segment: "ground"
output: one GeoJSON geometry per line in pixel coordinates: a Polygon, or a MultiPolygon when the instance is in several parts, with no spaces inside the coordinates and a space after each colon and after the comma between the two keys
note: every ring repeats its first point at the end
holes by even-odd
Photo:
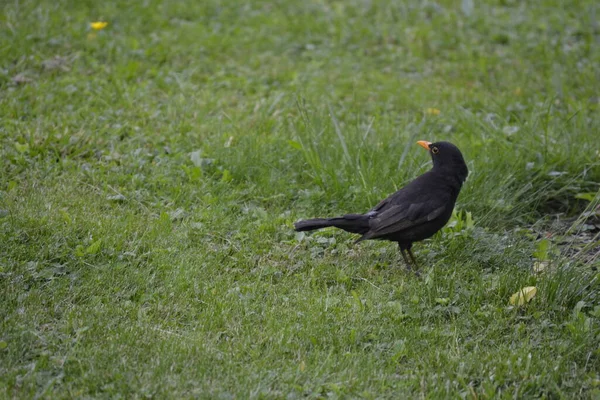
{"type": "Polygon", "coordinates": [[[600,56],[599,8],[595,1],[425,1],[143,1],[7,0],[0,6],[0,349],[0,398],[531,398],[600,397],[600,297],[598,235],[600,56]],[[415,140],[449,140],[461,148],[471,171],[450,224],[436,236],[413,247],[422,267],[420,277],[406,272],[396,246],[383,242],[353,243],[357,236],[331,229],[308,235],[292,231],[297,219],[364,211],[431,166],[429,157],[415,140]],[[537,295],[524,305],[510,304],[511,294],[534,285],[537,295]]]}

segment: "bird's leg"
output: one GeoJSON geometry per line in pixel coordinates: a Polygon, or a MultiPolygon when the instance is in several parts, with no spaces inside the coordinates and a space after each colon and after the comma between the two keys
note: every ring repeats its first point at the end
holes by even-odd
{"type": "Polygon", "coordinates": [[[409,270],[411,269],[411,264],[404,250],[405,249],[400,248],[400,252],[401,252],[403,258],[406,265],[409,270]]]}
{"type": "Polygon", "coordinates": [[[411,264],[411,263],[405,252],[405,249],[399,243],[399,249],[402,256],[406,265],[406,268],[410,271],[412,271],[411,264]]]}
{"type": "Polygon", "coordinates": [[[408,271],[413,272],[414,272],[417,277],[420,277],[421,274],[418,270],[418,265],[411,251],[411,247],[410,245],[406,248],[404,248],[399,242],[399,248],[405,262],[408,271]],[[408,253],[408,254],[412,260],[412,263],[409,259],[406,253],[408,253]],[[414,267],[415,269],[412,268],[414,267]]]}
{"type": "Polygon", "coordinates": [[[412,251],[411,247],[410,246],[407,250],[408,255],[409,255],[413,265],[417,271],[419,268],[419,266],[412,251]]]}

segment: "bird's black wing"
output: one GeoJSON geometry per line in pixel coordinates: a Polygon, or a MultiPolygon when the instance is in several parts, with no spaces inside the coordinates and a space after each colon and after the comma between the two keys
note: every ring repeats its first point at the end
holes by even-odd
{"type": "Polygon", "coordinates": [[[419,203],[415,203],[385,204],[370,220],[370,230],[360,239],[373,239],[409,229],[435,219],[444,213],[450,205],[445,198],[431,198],[419,203]]]}
{"type": "Polygon", "coordinates": [[[420,176],[398,191],[382,201],[365,215],[369,217],[369,230],[358,240],[381,238],[413,228],[436,219],[449,211],[454,205],[453,192],[443,189],[447,184],[445,177],[436,175],[432,170],[420,176]]]}

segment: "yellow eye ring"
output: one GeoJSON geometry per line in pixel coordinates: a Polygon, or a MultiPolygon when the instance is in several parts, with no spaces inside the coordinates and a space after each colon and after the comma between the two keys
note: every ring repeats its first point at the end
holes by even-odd
{"type": "Polygon", "coordinates": [[[436,147],[432,147],[431,150],[431,151],[433,154],[437,154],[439,151],[440,150],[436,147]]]}

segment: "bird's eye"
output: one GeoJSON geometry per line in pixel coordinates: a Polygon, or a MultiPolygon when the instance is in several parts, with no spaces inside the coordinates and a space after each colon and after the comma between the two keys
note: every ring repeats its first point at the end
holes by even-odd
{"type": "Polygon", "coordinates": [[[433,154],[437,154],[439,151],[440,150],[436,147],[432,147],[431,150],[431,151],[433,154]]]}

